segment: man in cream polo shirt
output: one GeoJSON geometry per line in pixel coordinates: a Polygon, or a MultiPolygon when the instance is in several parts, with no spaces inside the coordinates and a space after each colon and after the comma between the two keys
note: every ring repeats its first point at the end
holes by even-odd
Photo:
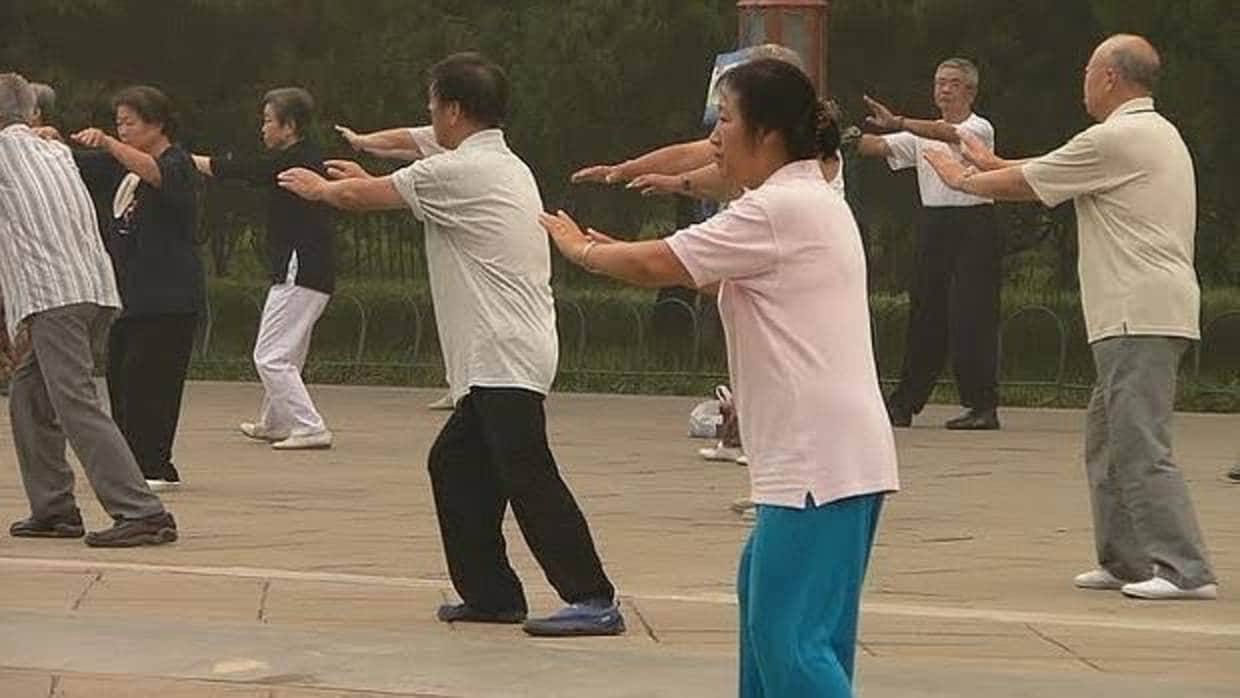
{"type": "Polygon", "coordinates": [[[1172,459],[1171,424],[1179,359],[1199,334],[1199,291],[1193,260],[1196,219],[1195,180],[1192,159],[1177,129],[1157,112],[1152,97],[1160,67],[1159,54],[1143,37],[1119,34],[1104,41],[1094,52],[1085,70],[1084,94],[1087,111],[1098,123],[1048,155],[1024,161],[1002,160],[974,139],[964,138],[964,152],[984,173],[937,154],[926,155],[947,184],[959,190],[1004,200],[1037,200],[1050,207],[1073,199],[1078,220],[1080,293],[1097,376],[1088,412],[1086,451],[1099,568],[1075,577],[1078,588],[1118,590],[1131,597],[1149,599],[1214,599],[1218,589],[1186,483],[1172,459]]]}

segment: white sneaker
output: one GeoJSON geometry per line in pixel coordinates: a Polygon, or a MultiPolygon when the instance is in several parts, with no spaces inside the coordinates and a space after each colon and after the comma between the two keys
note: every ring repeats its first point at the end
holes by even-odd
{"type": "Polygon", "coordinates": [[[743,453],[734,460],[737,464],[743,467],[748,467],[749,463],[748,457],[743,453]]]}
{"type": "Polygon", "coordinates": [[[1078,588],[1092,590],[1105,590],[1114,591],[1119,590],[1128,583],[1116,577],[1104,569],[1096,569],[1077,575],[1074,579],[1074,585],[1078,588]]]}
{"type": "Polygon", "coordinates": [[[702,448],[698,450],[699,455],[704,459],[708,461],[730,461],[734,462],[745,454],[742,449],[726,447],[721,442],[715,447],[702,448]]]}
{"type": "Polygon", "coordinates": [[[1143,582],[1126,584],[1120,589],[1124,595],[1135,598],[1149,600],[1215,600],[1217,596],[1217,584],[1207,584],[1191,589],[1183,589],[1166,579],[1159,577],[1154,577],[1143,582]]]}
{"type": "Polygon", "coordinates": [[[444,395],[440,398],[428,404],[427,409],[434,411],[450,411],[455,409],[455,403],[450,392],[444,395]]]}
{"type": "Polygon", "coordinates": [[[332,433],[325,429],[321,431],[307,434],[293,435],[272,444],[272,448],[276,450],[303,450],[328,449],[332,447],[333,441],[332,433]]]}
{"type": "Polygon", "coordinates": [[[182,484],[180,480],[173,481],[162,479],[146,479],[145,481],[149,489],[153,492],[161,492],[170,491],[178,489],[182,484]]]}
{"type": "Polygon", "coordinates": [[[239,425],[240,431],[246,436],[255,440],[270,442],[282,441],[288,438],[289,434],[278,434],[268,430],[265,426],[252,422],[244,422],[239,425]]]}

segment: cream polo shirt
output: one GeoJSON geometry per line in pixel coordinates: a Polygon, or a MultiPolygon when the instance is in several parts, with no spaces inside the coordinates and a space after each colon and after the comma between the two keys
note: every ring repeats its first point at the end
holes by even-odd
{"type": "Polygon", "coordinates": [[[1199,339],[1200,292],[1194,265],[1194,243],[1196,223],[1196,188],[1192,158],[1176,127],[1158,113],[1151,98],[1138,98],[1121,105],[1105,121],[1085,130],[1059,149],[1023,165],[1023,175],[1043,204],[1053,207],[1069,199],[1074,200],[1078,225],[1080,286],[1088,340],[1094,342],[1116,336],[1149,335],[1199,339]]]}

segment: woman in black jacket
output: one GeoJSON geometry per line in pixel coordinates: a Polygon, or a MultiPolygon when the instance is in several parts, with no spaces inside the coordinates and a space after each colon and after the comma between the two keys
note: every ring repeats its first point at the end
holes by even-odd
{"type": "Polygon", "coordinates": [[[93,127],[74,134],[71,140],[96,152],[83,154],[78,161],[88,184],[119,182],[113,200],[114,219],[104,234],[115,270],[124,307],[109,336],[107,377],[112,413],[153,490],[179,487],[181,479],[171,457],[178,423],[185,379],[204,296],[203,268],[193,245],[197,219],[197,174],[189,153],[174,141],[177,123],[168,97],[151,86],[134,86],[121,90],[113,100],[117,138],[93,127]]]}
{"type": "Polygon", "coordinates": [[[223,179],[238,179],[268,190],[267,243],[271,288],[268,293],[253,354],[255,366],[264,387],[264,396],[257,421],[240,423],[240,431],[250,438],[271,443],[276,450],[320,449],[332,446],[332,435],[310,397],[301,376],[314,326],[326,308],[335,285],[334,241],[328,206],[305,200],[277,186],[277,173],[296,166],[326,174],[322,151],[309,135],[315,102],[309,92],[299,87],[282,87],[270,91],[263,97],[261,135],[266,154],[258,155],[194,156],[194,163],[203,174],[223,179]]]}

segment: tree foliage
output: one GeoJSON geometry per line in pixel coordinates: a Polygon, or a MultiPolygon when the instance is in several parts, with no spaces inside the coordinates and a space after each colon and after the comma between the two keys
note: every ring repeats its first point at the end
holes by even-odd
{"type": "MultiPolygon", "coordinates": [[[[258,101],[270,87],[294,83],[311,89],[320,103],[320,139],[345,154],[329,126],[339,121],[364,130],[425,121],[426,68],[449,52],[478,49],[506,67],[515,88],[509,139],[537,172],[547,205],[570,207],[600,227],[634,234],[672,226],[674,205],[596,187],[569,187],[566,175],[582,163],[614,161],[661,144],[704,135],[700,123],[706,78],[716,53],[736,47],[735,0],[355,0],[9,0],[0,5],[7,41],[0,45],[0,66],[55,85],[62,99],[58,120],[68,128],[109,123],[108,96],[120,86],[137,82],[155,84],[171,94],[185,118],[184,141],[198,152],[256,146],[258,101]]],[[[1196,157],[1200,197],[1199,268],[1205,282],[1219,284],[1240,282],[1240,244],[1236,243],[1240,198],[1229,195],[1228,166],[1240,160],[1240,142],[1223,132],[1235,120],[1240,66],[1240,4],[1227,0],[834,0],[827,60],[830,88],[858,121],[863,114],[859,95],[869,92],[911,115],[933,115],[930,88],[934,65],[945,56],[964,55],[980,63],[983,84],[978,109],[995,123],[1001,152],[1014,155],[1036,154],[1054,147],[1088,124],[1080,99],[1081,70],[1093,46],[1110,32],[1133,31],[1148,35],[1164,53],[1163,111],[1179,125],[1196,157]]],[[[911,176],[889,174],[880,162],[849,163],[851,198],[865,229],[875,287],[900,289],[911,265],[917,196],[911,176]]],[[[1003,217],[1012,253],[1009,275],[1022,282],[1064,288],[1074,284],[1075,241],[1068,209],[1048,213],[1033,206],[1008,206],[1003,217]]],[[[351,267],[379,264],[384,274],[416,273],[406,261],[384,264],[392,255],[417,256],[417,232],[405,216],[349,221],[341,240],[351,267]],[[361,248],[386,235],[391,240],[369,251],[361,248]]],[[[241,231],[261,220],[253,193],[212,186],[208,216],[216,273],[229,273],[241,231]]]]}

